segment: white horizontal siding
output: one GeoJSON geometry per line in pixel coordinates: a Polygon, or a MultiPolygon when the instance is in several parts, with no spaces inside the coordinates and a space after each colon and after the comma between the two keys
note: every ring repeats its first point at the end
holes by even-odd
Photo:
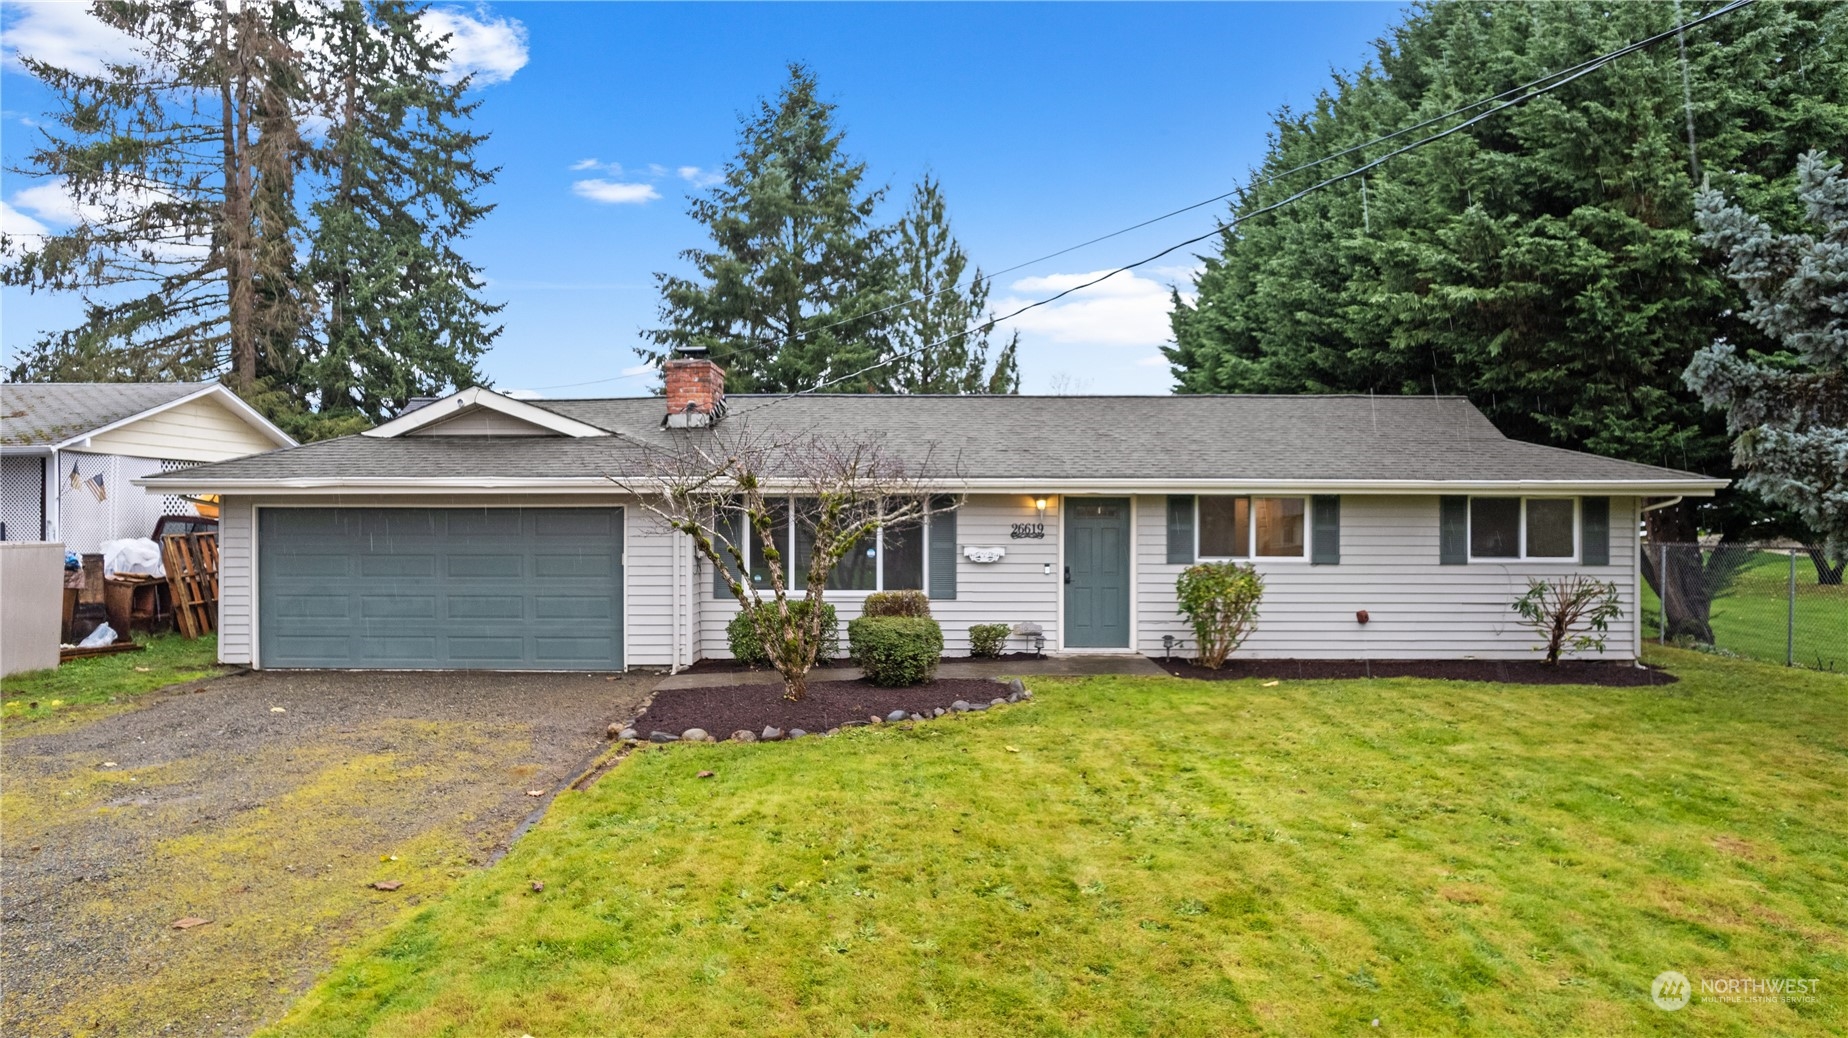
{"type": "MultiPolygon", "coordinates": [[[[1057,527],[1059,516],[1056,499],[1050,502],[1045,519],[1046,537],[1040,540],[1011,540],[1012,524],[1041,521],[1032,498],[1024,495],[971,495],[957,514],[957,598],[931,601],[932,616],[943,626],[946,655],[966,655],[969,649],[968,627],[981,623],[1038,623],[1045,629],[1048,646],[1056,646],[1059,592],[1057,527]],[[978,565],[962,555],[964,547],[1002,547],[1006,554],[999,562],[978,565]]],[[[712,569],[703,559],[698,569],[700,651],[705,658],[730,658],[725,627],[740,609],[729,593],[714,597],[712,569]]],[[[825,599],[835,606],[845,643],[845,624],[860,615],[865,593],[830,592],[825,599]]],[[[1018,638],[1009,644],[1010,652],[1027,648],[1018,638]]]]}
{"type": "Polygon", "coordinates": [[[625,500],[625,635],[626,667],[665,667],[672,664],[674,635],[673,554],[677,543],[686,544],[684,536],[676,533],[630,500],[625,500]]]}
{"type": "Polygon", "coordinates": [[[221,461],[276,449],[277,444],[211,396],[190,401],[91,438],[86,449],[98,452],[197,462],[221,461]]]}
{"type": "Polygon", "coordinates": [[[254,498],[246,496],[225,496],[220,501],[218,655],[220,663],[248,666],[254,664],[255,624],[255,575],[254,498]]]}
{"type": "MultiPolygon", "coordinates": [[[[1527,589],[1528,577],[1551,577],[1578,572],[1617,582],[1624,616],[1611,625],[1604,654],[1584,653],[1587,658],[1633,660],[1637,618],[1635,559],[1636,499],[1611,499],[1611,560],[1606,567],[1586,567],[1577,563],[1527,561],[1439,565],[1437,496],[1347,496],[1342,499],[1340,564],[1316,567],[1304,562],[1257,561],[1266,583],[1257,629],[1238,654],[1256,658],[1356,659],[1465,657],[1514,660],[1534,658],[1539,636],[1518,621],[1511,604],[1527,589]],[[1371,621],[1361,626],[1354,614],[1365,609],[1371,621]]],[[[1164,633],[1174,635],[1192,649],[1192,633],[1176,610],[1174,584],[1183,567],[1166,563],[1165,497],[1148,495],[1138,500],[1138,649],[1159,656],[1164,633]]]]}

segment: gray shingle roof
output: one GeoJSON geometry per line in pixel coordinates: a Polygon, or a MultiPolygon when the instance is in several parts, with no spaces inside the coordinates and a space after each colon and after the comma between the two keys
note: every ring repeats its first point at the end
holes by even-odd
{"type": "Polygon", "coordinates": [[[0,383],[0,444],[15,446],[46,446],[56,444],[208,388],[214,383],[0,383]]]}
{"type": "MultiPolygon", "coordinates": [[[[1375,397],[1343,395],[1103,397],[818,395],[792,398],[734,395],[727,400],[731,411],[716,436],[878,438],[889,451],[915,461],[929,453],[935,473],[963,479],[1192,481],[1230,479],[1261,481],[1529,481],[1646,482],[1699,480],[1693,474],[1507,439],[1466,399],[1454,397],[1375,397]]],[[[661,397],[528,401],[571,418],[619,434],[608,437],[348,437],[190,469],[171,480],[314,480],[418,478],[574,478],[646,475],[650,449],[672,449],[689,437],[710,439],[712,431],[664,430],[661,397]]]]}

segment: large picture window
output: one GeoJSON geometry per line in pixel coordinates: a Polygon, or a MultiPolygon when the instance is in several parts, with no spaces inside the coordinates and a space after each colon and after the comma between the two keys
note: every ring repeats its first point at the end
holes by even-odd
{"type": "Polygon", "coordinates": [[[1198,533],[1197,556],[1203,558],[1302,558],[1306,552],[1307,499],[1300,497],[1263,497],[1204,495],[1198,498],[1198,533]]]}
{"type": "MultiPolygon", "coordinates": [[[[924,586],[924,526],[915,521],[880,529],[864,537],[831,569],[825,589],[832,591],[922,590],[924,586]]],[[[794,591],[804,587],[814,544],[813,499],[786,499],[771,502],[769,510],[774,538],[788,586],[794,591]]],[[[770,571],[761,537],[753,531],[746,536],[744,548],[753,586],[760,588],[770,587],[770,571]]]]}
{"type": "Polygon", "coordinates": [[[1470,500],[1469,531],[1470,556],[1479,559],[1571,559],[1577,555],[1577,501],[1571,498],[1476,497],[1470,500]]]}

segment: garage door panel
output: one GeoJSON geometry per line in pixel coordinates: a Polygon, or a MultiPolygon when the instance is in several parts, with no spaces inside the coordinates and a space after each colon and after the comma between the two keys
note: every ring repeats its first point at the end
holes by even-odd
{"type": "Polygon", "coordinates": [[[276,602],[275,615],[281,618],[296,620],[327,619],[348,619],[351,609],[351,598],[343,594],[320,594],[298,593],[276,602]]]}
{"type": "Polygon", "coordinates": [[[499,509],[481,509],[477,510],[456,509],[444,511],[445,531],[449,536],[474,537],[478,536],[517,537],[522,534],[523,515],[519,510],[499,509]]]}
{"type": "Polygon", "coordinates": [[[446,600],[447,615],[450,620],[523,619],[527,616],[527,598],[519,595],[451,595],[446,600]]]}
{"type": "Polygon", "coordinates": [[[386,554],[380,549],[372,549],[381,553],[360,555],[358,559],[359,575],[368,577],[428,578],[436,575],[436,560],[434,554],[418,553],[386,554]]]}
{"type": "Polygon", "coordinates": [[[481,578],[521,580],[527,575],[523,554],[502,554],[458,555],[452,554],[447,557],[447,576],[454,578],[476,579],[481,578]]]}
{"type": "Polygon", "coordinates": [[[359,638],[360,666],[397,666],[422,669],[440,666],[440,657],[437,651],[438,638],[435,634],[419,635],[364,636],[359,638]]]}
{"type": "Polygon", "coordinates": [[[534,639],[535,653],[540,660],[558,665],[584,665],[596,660],[607,658],[614,649],[613,640],[608,638],[580,637],[559,637],[541,636],[534,639]]]}
{"type": "Polygon", "coordinates": [[[615,515],[609,512],[561,510],[533,513],[534,528],[541,537],[556,537],[610,538],[616,535],[615,515]]]}
{"type": "Polygon", "coordinates": [[[260,510],[258,562],[260,663],[269,667],[544,669],[610,669],[622,666],[622,513],[620,509],[403,509],[331,508],[260,510]]]}
{"type": "Polygon", "coordinates": [[[518,667],[529,655],[525,639],[520,637],[492,636],[452,636],[447,639],[450,659],[459,666],[479,668],[518,667]]]}
{"type": "Polygon", "coordinates": [[[534,556],[534,575],[540,578],[549,579],[611,574],[616,570],[616,556],[606,553],[587,553],[565,554],[539,553],[534,556]]]}

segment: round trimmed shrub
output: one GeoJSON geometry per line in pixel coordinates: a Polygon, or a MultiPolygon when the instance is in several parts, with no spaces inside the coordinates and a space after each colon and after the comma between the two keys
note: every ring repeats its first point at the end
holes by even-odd
{"type": "Polygon", "coordinates": [[[1255,629],[1264,586],[1262,577],[1252,564],[1228,563],[1198,563],[1183,571],[1177,581],[1178,611],[1187,616],[1195,635],[1201,665],[1217,670],[1255,629]]]}
{"type": "MultiPolygon", "coordinates": [[[[728,624],[726,629],[729,649],[735,660],[751,665],[768,665],[770,661],[748,612],[742,610],[728,624]]],[[[822,611],[820,646],[815,660],[819,663],[834,659],[839,655],[839,626],[834,605],[824,602],[821,606],[822,611]]],[[[805,621],[812,603],[804,599],[789,602],[792,619],[798,622],[805,621]]],[[[756,608],[766,611],[768,616],[774,617],[776,606],[772,600],[761,604],[756,608]]]]}
{"type": "Polygon", "coordinates": [[[1001,623],[972,625],[969,629],[971,656],[998,659],[1003,653],[1006,641],[1013,631],[1010,625],[1001,623]]]}
{"type": "Polygon", "coordinates": [[[929,681],[933,677],[942,653],[943,642],[941,628],[937,622],[927,618],[887,616],[864,616],[849,622],[848,629],[853,658],[859,662],[870,682],[883,687],[904,687],[929,681]]]}
{"type": "Polygon", "coordinates": [[[931,614],[927,594],[918,590],[896,590],[877,592],[868,595],[864,601],[863,615],[872,617],[889,616],[929,618],[931,614]]]}

